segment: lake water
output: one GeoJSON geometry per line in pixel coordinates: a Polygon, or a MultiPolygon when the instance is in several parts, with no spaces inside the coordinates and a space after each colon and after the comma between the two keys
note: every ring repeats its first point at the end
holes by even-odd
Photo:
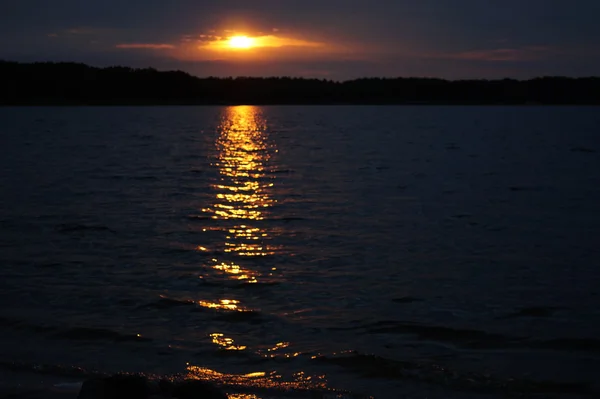
{"type": "Polygon", "coordinates": [[[557,107],[239,107],[0,108],[0,368],[84,377],[95,372],[142,372],[152,375],[180,375],[216,381],[234,398],[334,397],[419,398],[502,397],[513,394],[571,397],[600,392],[596,380],[600,367],[600,117],[599,108],[557,107]]]}

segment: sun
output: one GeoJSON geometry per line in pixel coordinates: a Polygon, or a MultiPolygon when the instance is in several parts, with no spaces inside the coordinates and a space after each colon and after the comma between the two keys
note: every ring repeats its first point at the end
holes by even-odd
{"type": "Polygon", "coordinates": [[[248,49],[252,47],[254,43],[254,39],[246,36],[234,36],[229,39],[229,47],[236,49],[248,49]]]}

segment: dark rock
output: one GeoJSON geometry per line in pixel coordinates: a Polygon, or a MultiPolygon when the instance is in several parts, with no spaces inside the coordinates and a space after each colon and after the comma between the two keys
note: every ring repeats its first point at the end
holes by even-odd
{"type": "Polygon", "coordinates": [[[150,387],[146,378],[140,376],[130,375],[117,375],[106,378],[93,379],[85,381],[78,396],[78,399],[146,399],[151,393],[150,387]]]}
{"type": "Polygon", "coordinates": [[[195,380],[186,380],[176,385],[173,390],[172,394],[173,398],[184,399],[228,399],[227,395],[211,384],[206,382],[195,380]]]}
{"type": "Polygon", "coordinates": [[[175,386],[175,385],[172,381],[165,379],[160,379],[162,380],[158,381],[158,386],[160,393],[166,396],[171,396],[174,390],[175,386]]]}

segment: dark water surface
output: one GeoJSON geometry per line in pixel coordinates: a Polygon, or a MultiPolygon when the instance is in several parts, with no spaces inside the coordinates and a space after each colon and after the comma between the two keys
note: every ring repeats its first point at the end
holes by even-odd
{"type": "Polygon", "coordinates": [[[0,367],[44,370],[57,374],[128,371],[164,375],[182,374],[217,381],[235,398],[332,397],[332,388],[349,392],[344,397],[479,397],[559,393],[567,398],[597,394],[600,365],[600,117],[599,108],[555,107],[126,107],[120,108],[0,108],[0,367]]]}

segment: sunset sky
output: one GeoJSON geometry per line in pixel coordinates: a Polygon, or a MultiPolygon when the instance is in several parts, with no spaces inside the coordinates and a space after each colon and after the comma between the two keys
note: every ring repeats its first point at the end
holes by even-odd
{"type": "Polygon", "coordinates": [[[183,70],[199,76],[261,76],[284,75],[339,79],[367,76],[433,76],[447,78],[525,78],[542,75],[560,75],[579,76],[600,75],[600,0],[252,0],[53,0],[0,0],[0,59],[23,61],[76,61],[98,66],[119,65],[183,70]]]}

